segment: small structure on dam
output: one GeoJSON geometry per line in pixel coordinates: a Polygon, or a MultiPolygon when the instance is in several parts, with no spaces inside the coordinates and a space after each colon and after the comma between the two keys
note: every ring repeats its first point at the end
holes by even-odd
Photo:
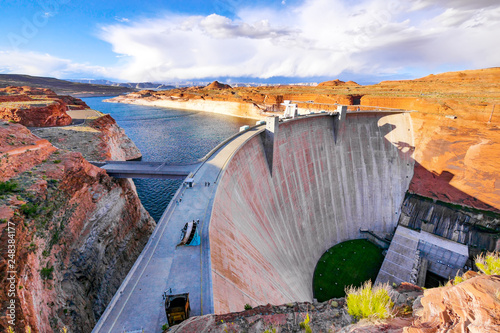
{"type": "Polygon", "coordinates": [[[395,234],[388,251],[377,278],[376,283],[393,283],[410,282],[421,286],[425,285],[427,271],[431,272],[447,280],[455,276],[458,272],[462,270],[469,257],[468,246],[443,238],[439,237],[424,231],[415,231],[399,225],[395,234]]]}

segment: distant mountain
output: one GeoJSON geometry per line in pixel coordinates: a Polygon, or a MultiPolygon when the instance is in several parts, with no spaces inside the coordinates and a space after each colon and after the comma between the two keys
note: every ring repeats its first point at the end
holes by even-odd
{"type": "Polygon", "coordinates": [[[111,96],[123,94],[135,91],[137,90],[130,87],[122,86],[115,86],[100,84],[93,84],[74,82],[47,77],[40,77],[27,75],[13,74],[0,74],[0,88],[4,88],[8,86],[27,86],[43,88],[48,88],[60,95],[70,95],[78,97],[91,96],[111,96]]]}
{"type": "Polygon", "coordinates": [[[172,85],[168,85],[160,83],[143,82],[137,83],[119,83],[107,80],[82,79],[73,79],[67,81],[91,84],[106,85],[120,87],[124,87],[142,90],[145,89],[160,90],[164,90],[175,89],[176,87],[172,85]]]}
{"type": "Polygon", "coordinates": [[[205,88],[210,89],[230,89],[233,87],[229,86],[231,85],[223,84],[217,81],[213,81],[213,82],[205,87],[205,88]]]}

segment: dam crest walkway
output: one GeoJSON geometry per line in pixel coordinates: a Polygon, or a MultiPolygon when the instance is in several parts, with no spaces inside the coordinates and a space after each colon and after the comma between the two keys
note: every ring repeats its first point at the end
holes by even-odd
{"type": "Polygon", "coordinates": [[[165,311],[163,293],[171,290],[173,294],[189,292],[192,316],[213,313],[210,249],[208,231],[212,208],[219,179],[225,167],[239,147],[251,138],[263,132],[265,126],[260,125],[236,134],[219,145],[202,160],[191,165],[166,165],[152,162],[109,162],[102,165],[111,175],[134,177],[139,175],[156,178],[184,178],[190,173],[193,181],[193,187],[180,186],[159,221],[148,242],[111,301],[92,332],[161,332],[161,326],[167,322],[165,311]],[[199,219],[201,246],[176,246],[180,240],[181,230],[186,222],[199,219]],[[210,182],[211,186],[205,186],[205,182],[210,182]]]}

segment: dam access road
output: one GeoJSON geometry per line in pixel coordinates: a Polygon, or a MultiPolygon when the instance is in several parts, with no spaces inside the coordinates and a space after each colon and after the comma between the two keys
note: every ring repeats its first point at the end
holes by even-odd
{"type": "Polygon", "coordinates": [[[179,189],[164,213],[145,248],[101,317],[93,332],[161,332],[161,327],[166,321],[163,293],[171,288],[173,294],[190,292],[192,315],[241,311],[244,305],[279,304],[295,301],[312,301],[312,278],[317,261],[328,248],[340,242],[361,237],[360,229],[367,229],[382,233],[392,233],[397,225],[403,200],[413,173],[413,137],[410,115],[404,112],[360,112],[311,115],[281,122],[269,120],[265,127],[255,127],[227,141],[194,172],[194,187],[179,189]],[[176,246],[184,223],[200,219],[201,246],[176,246]],[[208,181],[212,186],[203,186],[208,181]]]}
{"type": "Polygon", "coordinates": [[[213,305],[211,283],[210,249],[208,235],[208,228],[214,196],[221,173],[235,151],[249,139],[264,130],[263,126],[259,126],[243,133],[219,148],[217,152],[200,165],[194,174],[194,184],[192,188],[182,187],[177,191],[161,218],[147,244],[100,319],[92,332],[161,332],[161,326],[167,322],[162,294],[171,288],[173,294],[189,292],[191,307],[191,315],[197,315],[213,313],[213,305]],[[200,228],[201,246],[176,246],[180,240],[181,230],[186,222],[200,219],[200,228]],[[204,182],[210,182],[211,186],[204,186],[204,182]]]}

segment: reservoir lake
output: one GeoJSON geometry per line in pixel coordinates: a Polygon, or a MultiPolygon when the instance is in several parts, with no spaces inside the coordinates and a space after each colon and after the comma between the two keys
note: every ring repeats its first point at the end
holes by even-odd
{"type": "MultiPolygon", "coordinates": [[[[219,143],[239,131],[239,127],[245,125],[254,125],[257,120],[229,116],[199,111],[190,111],[148,106],[103,102],[103,100],[112,97],[89,97],[83,99],[91,108],[111,115],[133,141],[142,153],[142,161],[155,161],[171,163],[191,163],[204,156],[219,143]]],[[[182,180],[134,179],[141,202],[154,219],[158,221],[176,191],[182,185],[182,180]]]]}

